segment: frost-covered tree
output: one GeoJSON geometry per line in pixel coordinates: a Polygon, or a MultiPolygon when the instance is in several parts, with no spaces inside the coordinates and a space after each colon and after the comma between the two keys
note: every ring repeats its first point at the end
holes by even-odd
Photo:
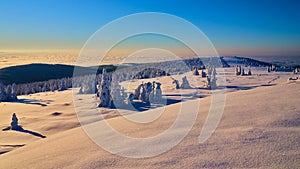
{"type": "Polygon", "coordinates": [[[242,69],[240,65],[239,65],[235,67],[235,75],[239,76],[240,75],[242,74],[242,69]]]}
{"type": "Polygon", "coordinates": [[[67,90],[67,86],[66,79],[65,80],[64,78],[60,80],[59,85],[59,89],[58,90],[60,91],[67,90]]]}
{"type": "Polygon", "coordinates": [[[140,84],[134,91],[134,99],[139,99],[141,92],[141,91],[143,84],[140,84]]]}
{"type": "Polygon", "coordinates": [[[19,130],[21,128],[18,124],[18,119],[15,113],[13,113],[12,117],[11,128],[10,126],[11,130],[19,130]]]}
{"type": "Polygon", "coordinates": [[[217,87],[216,80],[217,82],[216,74],[216,70],[214,65],[212,64],[208,66],[208,70],[207,83],[207,88],[211,89],[211,90],[216,88],[217,87]]]}
{"type": "Polygon", "coordinates": [[[140,94],[139,99],[140,100],[144,102],[148,101],[147,100],[147,91],[144,83],[141,87],[142,90],[140,94]]]}
{"type": "Polygon", "coordinates": [[[157,82],[154,84],[156,84],[155,93],[155,102],[159,103],[160,102],[162,101],[162,96],[161,83],[157,82]]]}
{"type": "Polygon", "coordinates": [[[180,87],[182,89],[190,89],[191,87],[188,81],[186,76],[185,75],[182,79],[182,83],[180,87]]]}
{"type": "Polygon", "coordinates": [[[51,80],[50,83],[50,90],[53,92],[58,89],[57,84],[55,81],[56,80],[51,80]]]}
{"type": "Polygon", "coordinates": [[[155,99],[155,90],[154,89],[150,92],[149,97],[149,102],[153,103],[156,102],[155,99]]]}
{"type": "Polygon", "coordinates": [[[124,100],[121,94],[120,84],[119,86],[118,82],[115,82],[115,81],[111,84],[110,93],[110,101],[109,106],[112,107],[116,107],[124,105],[124,100]]]}
{"type": "Polygon", "coordinates": [[[13,100],[12,95],[12,89],[11,85],[7,85],[5,90],[6,94],[6,97],[5,101],[12,101],[13,100]]]}
{"type": "Polygon", "coordinates": [[[245,71],[243,67],[241,70],[241,74],[239,75],[244,76],[245,75],[245,71]]]}
{"type": "Polygon", "coordinates": [[[295,74],[298,74],[300,72],[300,68],[299,67],[295,67],[293,70],[294,75],[295,74]]]}
{"type": "Polygon", "coordinates": [[[155,86],[156,82],[154,80],[152,84],[152,89],[149,94],[149,101],[152,103],[156,102],[155,95],[155,86]]]}
{"type": "Polygon", "coordinates": [[[249,77],[250,76],[252,75],[251,68],[249,68],[248,73],[249,77]]]}
{"type": "Polygon", "coordinates": [[[152,84],[153,83],[149,82],[145,84],[146,94],[146,98],[145,102],[149,102],[149,98],[151,91],[152,93],[153,87],[152,89],[152,84]]]}
{"type": "Polygon", "coordinates": [[[123,102],[128,98],[128,94],[129,93],[125,92],[125,90],[123,86],[120,91],[121,92],[121,96],[123,100],[123,102]]]}
{"type": "Polygon", "coordinates": [[[195,67],[193,71],[193,75],[198,76],[199,76],[199,72],[197,67],[195,67]]]}
{"type": "Polygon", "coordinates": [[[17,86],[14,82],[12,85],[11,97],[12,101],[18,100],[17,99],[17,86]]]}
{"type": "Polygon", "coordinates": [[[276,66],[274,65],[271,66],[271,71],[276,71],[276,66]]]}
{"type": "Polygon", "coordinates": [[[175,84],[175,89],[180,89],[179,81],[175,79],[173,79],[172,84],[175,84]]]}
{"type": "Polygon", "coordinates": [[[201,76],[203,78],[207,77],[206,76],[206,72],[203,70],[202,69],[201,76]]]}
{"type": "Polygon", "coordinates": [[[98,106],[99,107],[108,107],[110,104],[110,92],[109,85],[110,87],[108,76],[105,68],[103,68],[101,80],[101,84],[99,86],[99,92],[98,90],[100,102],[98,106]]]}
{"type": "Polygon", "coordinates": [[[133,93],[129,93],[129,95],[127,99],[127,103],[130,104],[133,102],[134,98],[134,94],[133,93]]]}
{"type": "Polygon", "coordinates": [[[7,96],[6,95],[5,87],[1,82],[0,85],[0,102],[6,101],[7,96]]]}

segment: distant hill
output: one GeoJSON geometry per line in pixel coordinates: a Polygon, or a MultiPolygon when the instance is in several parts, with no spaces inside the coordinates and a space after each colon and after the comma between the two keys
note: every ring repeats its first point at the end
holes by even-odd
{"type": "MultiPolygon", "coordinates": [[[[6,68],[0,69],[0,82],[6,85],[14,83],[18,84],[23,83],[27,83],[39,81],[43,81],[53,79],[57,79],[67,77],[72,77],[73,75],[73,71],[75,66],[71,65],[53,64],[31,64],[27,65],[24,65],[8,67],[6,68]]],[[[100,73],[103,67],[106,67],[107,71],[110,71],[115,70],[116,67],[112,65],[104,65],[106,66],[92,67],[78,67],[77,65],[78,70],[82,73],[78,75],[84,75],[88,74],[95,73],[95,69],[98,69],[96,73],[100,73]]]]}
{"type": "MultiPolygon", "coordinates": [[[[223,61],[227,63],[227,64],[231,66],[240,65],[256,67],[263,67],[272,66],[272,64],[270,63],[257,60],[249,58],[244,57],[232,56],[225,56],[227,57],[223,57],[223,61]]],[[[274,66],[278,67],[277,65],[274,66]]]]}
{"type": "MultiPolygon", "coordinates": [[[[14,83],[18,84],[36,82],[44,81],[52,79],[58,79],[66,77],[72,77],[73,75],[74,65],[50,64],[30,64],[28,65],[24,65],[8,67],[0,69],[0,82],[6,85],[14,83]]],[[[249,58],[233,56],[225,57],[220,57],[221,60],[217,59],[219,65],[223,67],[227,67],[231,66],[240,65],[258,67],[262,67],[271,66],[272,64],[265,62],[249,58]]],[[[94,74],[96,70],[98,75],[101,72],[104,66],[108,72],[116,70],[118,66],[110,65],[103,65],[99,66],[87,67],[83,67],[77,66],[80,73],[79,76],[83,75],[94,74]]],[[[195,58],[193,59],[188,59],[184,61],[186,65],[190,67],[199,66],[204,66],[203,62],[208,63],[212,58],[195,58]]],[[[151,63],[152,67],[156,64],[160,65],[163,64],[169,65],[170,67],[174,67],[178,66],[176,61],[168,61],[161,63],[162,62],[155,63],[151,63]]],[[[119,65],[118,69],[129,67],[135,67],[140,64],[125,64],[123,65],[119,65]]],[[[275,65],[277,67],[279,66],[275,65]]]]}

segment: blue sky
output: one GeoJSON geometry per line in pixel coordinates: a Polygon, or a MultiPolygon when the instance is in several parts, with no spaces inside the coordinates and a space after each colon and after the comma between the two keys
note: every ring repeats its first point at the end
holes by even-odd
{"type": "Polygon", "coordinates": [[[141,12],[160,12],[172,14],[185,19],[193,23],[207,35],[221,55],[298,55],[300,51],[300,1],[294,0],[281,1],[273,0],[252,1],[248,0],[234,0],[188,1],[181,1],[175,0],[171,1],[161,0],[144,1],[138,0],[131,0],[123,1],[119,0],[103,1],[55,0],[1,0],[0,5],[0,50],[11,49],[80,49],[88,38],[101,27],[117,18],[130,14],[141,12]]]}

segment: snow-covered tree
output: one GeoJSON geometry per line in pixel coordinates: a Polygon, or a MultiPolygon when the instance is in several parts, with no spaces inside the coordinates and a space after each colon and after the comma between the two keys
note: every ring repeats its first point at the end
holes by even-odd
{"type": "Polygon", "coordinates": [[[5,101],[12,101],[13,100],[12,95],[12,89],[11,85],[7,85],[5,90],[6,94],[6,97],[5,101]]]}
{"type": "Polygon", "coordinates": [[[248,73],[249,77],[250,76],[252,75],[251,68],[249,68],[248,73]]]}
{"type": "Polygon", "coordinates": [[[214,65],[212,64],[208,66],[208,70],[207,83],[207,88],[211,89],[215,89],[217,87],[216,80],[217,82],[216,74],[216,70],[214,65]]]}
{"type": "Polygon", "coordinates": [[[12,86],[11,97],[12,101],[17,100],[17,86],[14,82],[12,86]]]}
{"type": "Polygon", "coordinates": [[[172,84],[175,84],[175,89],[180,89],[179,81],[175,79],[173,79],[172,84]]]}
{"type": "Polygon", "coordinates": [[[110,101],[109,106],[112,107],[116,107],[124,105],[124,100],[121,94],[120,84],[119,86],[118,82],[114,81],[111,85],[110,92],[110,101]]]}
{"type": "Polygon", "coordinates": [[[206,72],[203,70],[202,69],[201,76],[203,78],[207,77],[206,76],[206,72]]]}
{"type": "Polygon", "coordinates": [[[67,86],[66,79],[65,80],[64,78],[60,80],[59,85],[59,89],[58,90],[60,91],[67,90],[67,86]]]}
{"type": "Polygon", "coordinates": [[[190,89],[191,87],[188,81],[186,76],[185,75],[182,79],[182,83],[180,87],[182,89],[190,89]]]}
{"type": "Polygon", "coordinates": [[[134,91],[134,99],[139,99],[141,92],[141,91],[143,84],[140,84],[134,91]]]}
{"type": "Polygon", "coordinates": [[[129,95],[127,99],[127,103],[130,104],[133,102],[134,98],[134,94],[133,93],[129,93],[129,95]]]}
{"type": "Polygon", "coordinates": [[[241,70],[241,74],[239,75],[244,76],[245,75],[245,71],[243,67],[241,70]]]}
{"type": "Polygon", "coordinates": [[[98,90],[100,102],[98,106],[99,107],[108,107],[110,104],[110,94],[109,85],[110,87],[108,76],[105,68],[103,68],[101,80],[101,84],[99,86],[99,92],[98,90]]]}
{"type": "Polygon", "coordinates": [[[121,96],[123,100],[123,103],[128,97],[127,91],[126,93],[124,87],[122,87],[120,91],[121,92],[121,96]]]}
{"type": "Polygon", "coordinates": [[[139,99],[140,100],[144,102],[148,101],[147,100],[147,94],[145,85],[143,84],[141,87],[142,90],[140,94],[139,99]]]}
{"type": "Polygon", "coordinates": [[[145,102],[149,102],[149,98],[150,94],[151,93],[153,89],[152,84],[153,83],[149,82],[145,84],[146,94],[146,98],[145,102]]]}
{"type": "Polygon", "coordinates": [[[0,102],[6,101],[7,96],[6,95],[5,87],[1,82],[0,85],[0,102]]]}
{"type": "Polygon", "coordinates": [[[162,101],[162,96],[161,83],[157,82],[154,84],[156,84],[155,93],[155,102],[159,103],[160,102],[162,101]]]}
{"type": "Polygon", "coordinates": [[[12,118],[11,126],[11,130],[19,130],[20,128],[20,126],[18,124],[18,119],[15,113],[13,113],[12,118]]]}
{"type": "Polygon", "coordinates": [[[193,75],[199,76],[199,72],[197,67],[195,67],[193,71],[193,75]]]}
{"type": "Polygon", "coordinates": [[[239,76],[240,75],[242,74],[242,69],[240,65],[239,65],[235,67],[235,75],[239,76]]]}

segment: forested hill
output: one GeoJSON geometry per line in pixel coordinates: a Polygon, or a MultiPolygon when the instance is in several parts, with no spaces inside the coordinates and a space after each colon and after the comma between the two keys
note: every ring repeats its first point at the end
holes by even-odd
{"type": "MultiPolygon", "coordinates": [[[[6,68],[0,69],[0,83],[2,83],[6,85],[16,83],[16,84],[33,82],[42,81],[53,79],[58,79],[66,77],[72,77],[73,75],[73,71],[75,66],[71,65],[51,64],[30,64],[28,65],[24,65],[8,67],[6,68]]],[[[101,68],[106,67],[107,71],[110,71],[115,70],[116,67],[112,65],[104,65],[106,66],[92,67],[77,67],[80,72],[83,72],[79,75],[83,75],[95,73],[95,69],[98,69],[98,73],[103,69],[101,68]]]]}
{"type": "MultiPolygon", "coordinates": [[[[53,79],[59,79],[73,76],[74,65],[50,64],[31,64],[27,65],[14,66],[0,69],[0,83],[6,85],[15,83],[16,84],[21,84],[28,83],[45,81],[53,79]]],[[[227,67],[239,64],[251,66],[271,66],[272,64],[248,58],[240,57],[220,57],[220,59],[216,57],[217,58],[195,58],[184,60],[184,64],[191,68],[196,67],[200,68],[204,66],[203,62],[204,63],[208,63],[212,61],[218,61],[217,65],[223,67],[227,67]]],[[[180,59],[175,61],[157,62],[154,63],[119,65],[118,69],[123,68],[129,67],[129,68],[141,66],[148,67],[154,67],[159,68],[159,66],[167,69],[171,69],[177,71],[181,68],[179,63],[183,63],[180,59]]],[[[118,66],[110,65],[100,65],[102,66],[86,67],[81,67],[77,66],[80,73],[79,76],[84,75],[90,74],[94,74],[97,69],[97,74],[101,73],[104,66],[108,72],[116,70],[118,66]]],[[[128,71],[125,68],[124,71],[128,71]]],[[[170,70],[165,73],[169,73],[170,70]]]]}

